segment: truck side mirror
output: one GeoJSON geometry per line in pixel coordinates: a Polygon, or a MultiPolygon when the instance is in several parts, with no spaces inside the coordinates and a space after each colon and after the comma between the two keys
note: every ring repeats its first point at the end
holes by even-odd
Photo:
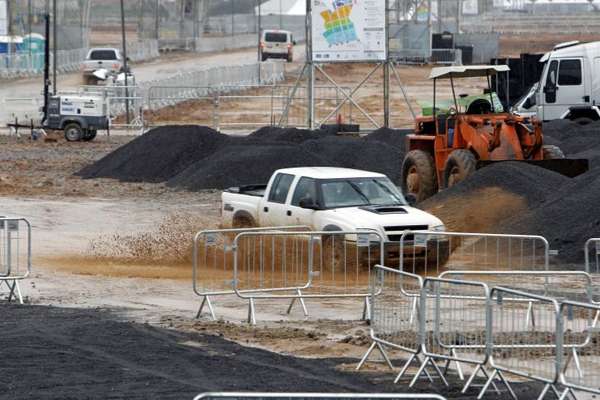
{"type": "Polygon", "coordinates": [[[305,209],[309,209],[316,210],[320,208],[318,206],[312,198],[304,198],[300,200],[299,205],[301,208],[305,209]]]}

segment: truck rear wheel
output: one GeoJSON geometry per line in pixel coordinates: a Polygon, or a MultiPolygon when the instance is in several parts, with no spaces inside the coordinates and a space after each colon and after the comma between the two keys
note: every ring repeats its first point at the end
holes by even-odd
{"type": "Polygon", "coordinates": [[[242,214],[240,215],[236,215],[233,220],[232,225],[233,228],[236,229],[253,228],[257,226],[257,225],[254,219],[250,215],[242,214]]]}
{"type": "Polygon", "coordinates": [[[411,150],[405,157],[402,167],[402,189],[405,194],[413,194],[418,202],[430,197],[437,192],[437,184],[435,163],[432,156],[427,152],[420,150],[411,150]]]}
{"type": "Polygon", "coordinates": [[[564,153],[562,151],[558,146],[550,145],[544,145],[543,148],[543,158],[544,160],[557,159],[564,159],[565,157],[564,153]]]}
{"type": "Polygon", "coordinates": [[[77,123],[69,123],[64,127],[64,131],[65,139],[70,142],[79,141],[83,138],[84,135],[81,126],[77,123]]]}
{"type": "Polygon", "coordinates": [[[474,155],[468,150],[460,149],[451,153],[446,162],[444,170],[444,188],[449,188],[464,180],[476,170],[476,160],[474,155]]]}

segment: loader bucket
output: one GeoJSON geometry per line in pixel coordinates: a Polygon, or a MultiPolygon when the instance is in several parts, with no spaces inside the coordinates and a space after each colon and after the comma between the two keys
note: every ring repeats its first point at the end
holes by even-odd
{"type": "Polygon", "coordinates": [[[589,160],[585,159],[550,159],[548,160],[503,160],[499,161],[483,160],[478,161],[476,167],[478,169],[500,162],[522,162],[533,165],[556,172],[565,176],[572,178],[582,174],[589,170],[589,160]]]}

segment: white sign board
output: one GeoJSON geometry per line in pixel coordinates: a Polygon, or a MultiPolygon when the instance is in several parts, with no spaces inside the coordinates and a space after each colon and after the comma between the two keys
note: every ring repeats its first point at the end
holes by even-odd
{"type": "Polygon", "coordinates": [[[7,0],[0,0],[0,35],[3,36],[8,35],[8,21],[7,4],[7,0]]]}
{"type": "Polygon", "coordinates": [[[463,15],[478,15],[478,0],[464,0],[462,4],[462,11],[463,15]]]}
{"type": "Polygon", "coordinates": [[[386,60],[385,1],[377,0],[310,0],[312,4],[312,54],[314,62],[367,61],[381,61],[386,60]]]}

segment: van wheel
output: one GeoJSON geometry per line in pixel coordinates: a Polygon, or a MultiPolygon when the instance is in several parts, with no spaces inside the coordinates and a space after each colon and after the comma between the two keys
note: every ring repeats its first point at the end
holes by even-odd
{"type": "Polygon", "coordinates": [[[417,203],[437,193],[437,182],[435,165],[432,156],[426,152],[421,150],[412,150],[406,156],[402,165],[402,189],[405,194],[412,194],[416,197],[417,203]]]}
{"type": "Polygon", "coordinates": [[[293,62],[293,54],[292,56],[291,54],[287,56],[287,62],[289,63],[293,62]]]}
{"type": "Polygon", "coordinates": [[[261,54],[261,58],[262,62],[265,62],[268,58],[269,57],[265,54],[261,54]]]}
{"type": "Polygon", "coordinates": [[[65,138],[66,140],[71,142],[80,141],[83,137],[83,131],[81,127],[78,123],[70,123],[65,126],[64,131],[65,138]]]}
{"type": "Polygon", "coordinates": [[[468,150],[464,150],[456,150],[452,152],[446,162],[444,170],[444,188],[449,188],[464,180],[476,170],[476,160],[474,155],[468,150]]]}

